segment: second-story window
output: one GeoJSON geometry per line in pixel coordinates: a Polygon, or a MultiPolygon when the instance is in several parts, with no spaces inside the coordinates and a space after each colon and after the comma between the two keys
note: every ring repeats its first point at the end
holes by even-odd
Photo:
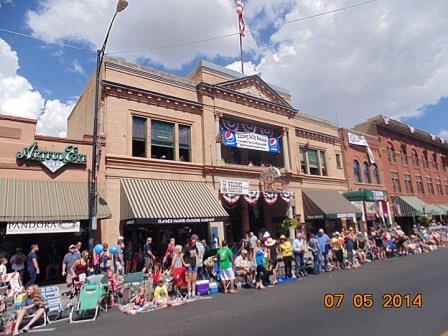
{"type": "Polygon", "coordinates": [[[301,172],[304,174],[308,174],[308,167],[306,155],[306,151],[305,148],[301,147],[300,147],[299,151],[300,157],[300,162],[301,172]]]}
{"type": "Polygon", "coordinates": [[[144,118],[133,116],[132,119],[132,156],[137,157],[146,157],[146,147],[147,139],[146,122],[146,118],[144,118]]]}
{"type": "Polygon", "coordinates": [[[342,169],[342,163],[341,154],[336,154],[336,165],[337,169],[342,169]]]}
{"type": "Polygon", "coordinates": [[[372,167],[373,183],[376,184],[381,184],[380,174],[379,170],[378,165],[374,163],[373,165],[372,163],[372,167]]]}
{"type": "Polygon", "coordinates": [[[408,174],[404,174],[404,180],[407,194],[408,193],[414,194],[414,190],[412,180],[410,175],[408,174]]]}
{"type": "Polygon", "coordinates": [[[326,160],[325,151],[311,149],[304,147],[299,147],[301,173],[306,174],[321,176],[328,176],[328,173],[326,160]]]}
{"type": "Polygon", "coordinates": [[[393,188],[394,192],[399,193],[401,193],[401,185],[398,172],[392,172],[391,175],[393,184],[393,188]]]}
{"type": "Polygon", "coordinates": [[[444,194],[440,178],[435,178],[435,179],[437,194],[443,196],[444,194]]]}
{"type": "Polygon", "coordinates": [[[325,152],[323,151],[319,151],[319,156],[320,154],[319,160],[322,173],[320,173],[324,176],[328,176],[327,166],[326,161],[325,152]]]}
{"type": "Polygon", "coordinates": [[[170,160],[174,160],[174,124],[172,123],[151,120],[151,158],[170,160]]]}
{"type": "Polygon", "coordinates": [[[354,178],[356,183],[360,183],[362,182],[361,173],[361,168],[359,162],[356,160],[353,161],[353,166],[354,178]]]}
{"type": "Polygon", "coordinates": [[[418,193],[424,195],[425,193],[423,181],[421,176],[415,176],[416,180],[417,189],[418,193]]]}
{"type": "Polygon", "coordinates": [[[434,189],[433,183],[432,182],[432,178],[430,177],[426,177],[426,179],[428,190],[430,195],[434,195],[435,194],[434,189]]]}
{"type": "Polygon", "coordinates": [[[412,152],[412,158],[413,164],[415,167],[419,167],[420,163],[419,162],[419,158],[417,153],[415,149],[413,149],[412,152]]]}
{"type": "Polygon", "coordinates": [[[312,175],[320,175],[319,161],[318,152],[317,150],[309,149],[307,152],[308,157],[309,173],[312,175]]]}
{"type": "Polygon", "coordinates": [[[363,171],[364,183],[371,184],[372,182],[370,168],[369,164],[366,162],[364,162],[363,167],[363,171]]]}
{"type": "Polygon", "coordinates": [[[191,137],[190,126],[179,125],[178,129],[179,135],[178,133],[179,143],[179,160],[182,161],[191,161],[191,137]]]}

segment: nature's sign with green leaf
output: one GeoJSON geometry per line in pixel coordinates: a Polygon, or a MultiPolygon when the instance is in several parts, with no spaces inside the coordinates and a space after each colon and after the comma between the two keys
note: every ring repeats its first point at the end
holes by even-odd
{"type": "Polygon", "coordinates": [[[70,145],[65,148],[64,152],[55,152],[43,150],[39,150],[37,142],[35,142],[28,147],[17,153],[16,157],[20,160],[32,160],[39,161],[48,169],[53,173],[55,172],[67,164],[76,164],[85,165],[87,160],[87,155],[78,153],[78,147],[70,145]]]}

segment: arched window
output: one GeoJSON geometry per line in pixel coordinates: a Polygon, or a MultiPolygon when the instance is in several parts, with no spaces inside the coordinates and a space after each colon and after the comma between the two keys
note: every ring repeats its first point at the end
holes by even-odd
{"type": "Polygon", "coordinates": [[[438,158],[437,153],[433,153],[433,165],[434,169],[438,170],[438,158]]]}
{"type": "Polygon", "coordinates": [[[363,175],[364,183],[366,183],[371,184],[372,182],[370,168],[369,164],[366,162],[364,162],[363,167],[363,175]]]}
{"type": "Polygon", "coordinates": [[[406,145],[403,144],[401,147],[400,155],[401,157],[401,161],[403,165],[408,165],[408,158],[406,145]]]}
{"type": "Polygon", "coordinates": [[[396,155],[395,150],[392,144],[393,143],[389,143],[387,147],[388,155],[388,159],[390,163],[395,163],[396,161],[396,155]]]}
{"type": "Polygon", "coordinates": [[[428,153],[425,149],[423,152],[423,167],[427,169],[429,168],[428,153]]]}
{"type": "Polygon", "coordinates": [[[356,183],[360,183],[362,182],[361,173],[361,168],[359,162],[356,160],[354,160],[353,164],[353,168],[355,181],[356,183]]]}
{"type": "Polygon", "coordinates": [[[377,164],[373,164],[372,167],[373,183],[376,184],[381,184],[380,176],[379,171],[377,164]]]}
{"type": "Polygon", "coordinates": [[[415,167],[419,167],[419,158],[417,153],[415,149],[412,150],[412,155],[413,163],[415,167]]]}

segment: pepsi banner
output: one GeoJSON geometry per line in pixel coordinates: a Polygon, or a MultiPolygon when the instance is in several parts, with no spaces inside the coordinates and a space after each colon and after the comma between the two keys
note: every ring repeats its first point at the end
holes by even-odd
{"type": "Polygon", "coordinates": [[[222,130],[222,140],[224,145],[231,147],[243,148],[253,150],[264,151],[278,153],[280,152],[279,142],[277,138],[263,135],[255,133],[251,133],[235,132],[230,131],[222,130]]]}

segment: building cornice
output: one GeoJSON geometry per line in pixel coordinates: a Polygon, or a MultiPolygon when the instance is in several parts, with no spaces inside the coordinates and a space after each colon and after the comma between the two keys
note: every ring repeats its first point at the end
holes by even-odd
{"type": "Polygon", "coordinates": [[[339,137],[326,134],[319,132],[301,128],[295,128],[296,132],[296,136],[300,138],[304,138],[309,140],[313,140],[321,142],[329,143],[334,145],[337,144],[341,144],[342,141],[339,137]]]}
{"type": "Polygon", "coordinates": [[[252,107],[274,113],[284,115],[291,118],[298,112],[296,109],[289,107],[276,103],[255,97],[239,92],[216,85],[215,85],[202,82],[197,85],[197,89],[199,94],[206,95],[212,97],[216,97],[230,101],[240,104],[252,107]]]}
{"type": "Polygon", "coordinates": [[[120,168],[127,169],[130,167],[138,168],[142,168],[142,170],[146,170],[149,168],[166,169],[173,168],[171,169],[190,171],[197,171],[202,172],[203,166],[200,164],[188,162],[165,160],[133,157],[120,155],[112,155],[108,154],[105,159],[107,168],[120,168]]]}
{"type": "Polygon", "coordinates": [[[9,115],[1,114],[1,111],[0,114],[0,120],[3,120],[12,121],[26,123],[35,124],[37,123],[37,119],[26,118],[13,116],[9,115]]]}
{"type": "Polygon", "coordinates": [[[152,91],[142,89],[110,81],[103,81],[103,93],[104,95],[138,102],[146,104],[159,106],[196,114],[202,114],[203,104],[193,101],[152,91]]]}

